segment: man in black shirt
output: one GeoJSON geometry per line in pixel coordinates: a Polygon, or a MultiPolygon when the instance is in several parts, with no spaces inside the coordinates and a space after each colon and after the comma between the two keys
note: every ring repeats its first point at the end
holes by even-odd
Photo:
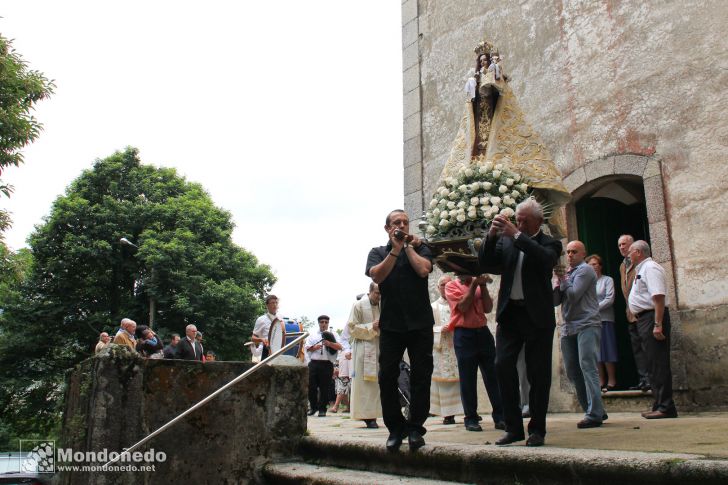
{"type": "Polygon", "coordinates": [[[416,235],[410,242],[395,237],[395,230],[409,234],[409,218],[403,210],[394,210],[387,216],[384,228],[389,237],[388,245],[373,248],[369,253],[366,268],[366,275],[379,285],[381,296],[380,335],[380,360],[379,383],[384,422],[390,433],[386,446],[389,451],[396,451],[400,446],[404,437],[408,437],[410,449],[414,451],[425,444],[423,437],[426,431],[423,425],[429,413],[430,384],[433,367],[432,353],[434,320],[429,301],[428,277],[432,269],[432,254],[416,235]],[[411,387],[410,420],[406,420],[401,411],[397,383],[400,370],[399,365],[406,348],[410,359],[411,373],[410,379],[411,387]]]}

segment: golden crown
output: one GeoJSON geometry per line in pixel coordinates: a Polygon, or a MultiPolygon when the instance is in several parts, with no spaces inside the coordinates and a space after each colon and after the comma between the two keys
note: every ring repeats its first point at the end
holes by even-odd
{"type": "Polygon", "coordinates": [[[482,41],[475,47],[474,52],[479,56],[485,54],[492,54],[497,52],[494,46],[490,43],[486,41],[482,41]]]}

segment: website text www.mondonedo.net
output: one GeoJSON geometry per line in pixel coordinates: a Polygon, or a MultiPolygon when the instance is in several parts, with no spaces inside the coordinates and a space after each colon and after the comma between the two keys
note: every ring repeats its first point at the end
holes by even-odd
{"type": "Polygon", "coordinates": [[[102,465],[56,465],[56,471],[61,472],[139,472],[155,472],[155,464],[147,465],[124,464],[126,465],[110,465],[106,467],[102,465]]]}

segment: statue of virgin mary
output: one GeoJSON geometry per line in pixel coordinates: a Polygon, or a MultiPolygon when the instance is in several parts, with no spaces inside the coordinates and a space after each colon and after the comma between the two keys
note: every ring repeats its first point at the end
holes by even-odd
{"type": "Polygon", "coordinates": [[[475,49],[476,59],[476,70],[468,80],[465,87],[467,97],[463,116],[447,162],[441,175],[441,180],[456,174],[461,167],[476,163],[490,162],[502,165],[507,169],[527,179],[535,197],[543,203],[548,213],[547,223],[554,236],[563,236],[564,231],[559,208],[570,200],[570,194],[563,184],[561,175],[543,141],[526,120],[513,92],[508,83],[508,77],[503,69],[501,57],[493,45],[483,40],[475,49]]]}

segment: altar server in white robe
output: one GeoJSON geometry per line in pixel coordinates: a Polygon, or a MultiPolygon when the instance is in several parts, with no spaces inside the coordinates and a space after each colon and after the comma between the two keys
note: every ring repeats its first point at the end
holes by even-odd
{"type": "Polygon", "coordinates": [[[377,284],[371,282],[368,294],[355,303],[352,308],[348,323],[349,343],[353,354],[354,366],[350,402],[350,419],[363,420],[367,428],[378,429],[377,418],[382,417],[382,410],[378,380],[379,362],[379,340],[380,292],[377,284]]]}
{"type": "Polygon", "coordinates": [[[445,297],[445,286],[452,278],[446,274],[438,280],[438,289],[441,296],[432,305],[435,324],[434,328],[433,363],[433,369],[430,399],[430,413],[439,416],[443,416],[443,424],[455,424],[455,415],[462,415],[464,411],[462,406],[460,392],[458,367],[454,347],[453,332],[442,332],[442,328],[447,326],[450,321],[450,307],[445,297]]]}

